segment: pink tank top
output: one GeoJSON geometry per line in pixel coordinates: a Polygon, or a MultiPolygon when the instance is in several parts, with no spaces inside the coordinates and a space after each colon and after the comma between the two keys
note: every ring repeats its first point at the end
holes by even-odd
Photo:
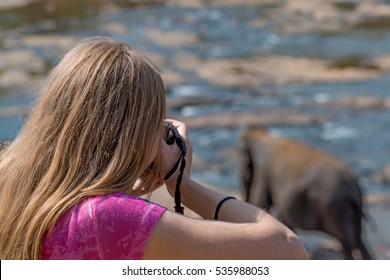
{"type": "Polygon", "coordinates": [[[142,259],[145,247],[153,229],[166,209],[161,206],[139,198],[119,193],[97,196],[86,199],[77,204],[69,210],[58,220],[50,234],[43,240],[42,255],[42,259],[63,259],[67,260],[74,259],[142,259]]]}

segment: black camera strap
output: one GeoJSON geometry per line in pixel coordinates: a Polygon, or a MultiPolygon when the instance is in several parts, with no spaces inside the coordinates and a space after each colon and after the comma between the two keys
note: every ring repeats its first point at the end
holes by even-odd
{"type": "Polygon", "coordinates": [[[181,198],[180,187],[182,180],[183,175],[186,164],[185,158],[186,152],[186,148],[184,140],[180,138],[176,138],[176,140],[177,144],[181,151],[181,154],[179,158],[173,167],[164,178],[164,180],[168,180],[175,172],[179,166],[180,163],[180,172],[177,179],[176,183],[175,192],[174,196],[175,204],[174,208],[176,213],[184,214],[184,207],[181,206],[181,198]]]}
{"type": "Polygon", "coordinates": [[[182,180],[183,175],[186,164],[186,162],[184,157],[182,154],[181,158],[180,171],[179,175],[177,179],[175,193],[175,204],[174,209],[175,207],[175,212],[182,214],[184,214],[184,207],[181,206],[181,198],[180,187],[182,180]]]}
{"type": "Polygon", "coordinates": [[[184,207],[181,206],[181,198],[180,187],[182,180],[183,175],[186,164],[185,158],[185,154],[182,153],[177,161],[173,167],[164,178],[164,180],[168,180],[175,172],[180,164],[180,172],[177,179],[176,184],[174,197],[175,203],[174,209],[175,207],[175,212],[182,214],[184,214],[184,207]]]}

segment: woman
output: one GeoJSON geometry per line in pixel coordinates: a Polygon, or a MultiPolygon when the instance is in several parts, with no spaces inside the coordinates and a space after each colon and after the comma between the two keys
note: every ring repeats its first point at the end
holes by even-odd
{"type": "MultiPolygon", "coordinates": [[[[253,206],[234,199],[224,200],[225,195],[209,190],[191,179],[190,174],[192,152],[185,125],[174,120],[168,120],[179,132],[187,145],[187,166],[182,177],[181,190],[184,204],[205,219],[200,220],[188,218],[136,197],[150,192],[164,183],[163,178],[172,168],[180,155],[180,148],[176,145],[168,145],[162,140],[166,115],[164,87],[158,69],[142,54],[126,44],[105,38],[94,38],[83,41],[67,53],[51,73],[34,108],[19,135],[2,153],[0,167],[0,259],[227,259],[305,259],[307,255],[298,238],[288,229],[263,211],[253,206]],[[212,220],[216,213],[219,221],[212,220]]],[[[170,193],[174,193],[179,170],[165,182],[170,193]]]]}

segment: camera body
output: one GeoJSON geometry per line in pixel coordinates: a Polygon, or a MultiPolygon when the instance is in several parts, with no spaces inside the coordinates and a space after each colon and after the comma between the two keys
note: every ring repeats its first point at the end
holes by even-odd
{"type": "Polygon", "coordinates": [[[165,142],[169,145],[177,144],[181,151],[185,156],[186,153],[186,146],[185,142],[178,131],[176,127],[174,126],[169,122],[165,122],[164,125],[164,131],[163,138],[165,142]]]}
{"type": "Polygon", "coordinates": [[[165,142],[169,145],[173,145],[175,142],[175,136],[173,131],[174,129],[178,130],[171,124],[172,123],[166,122],[164,124],[164,131],[163,138],[165,142]]]}

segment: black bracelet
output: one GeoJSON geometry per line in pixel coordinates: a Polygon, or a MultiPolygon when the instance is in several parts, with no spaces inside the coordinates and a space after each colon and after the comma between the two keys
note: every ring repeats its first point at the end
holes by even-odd
{"type": "Polygon", "coordinates": [[[232,196],[228,196],[226,197],[219,202],[216,208],[214,216],[214,220],[218,220],[218,217],[219,211],[221,207],[224,202],[230,199],[236,199],[236,198],[232,196]]]}

